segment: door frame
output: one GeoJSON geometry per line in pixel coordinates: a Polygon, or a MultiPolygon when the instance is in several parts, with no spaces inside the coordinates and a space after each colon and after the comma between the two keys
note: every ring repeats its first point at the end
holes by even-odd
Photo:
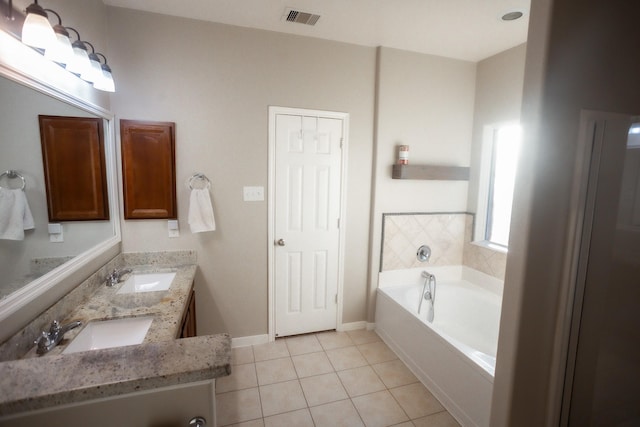
{"type": "Polygon", "coordinates": [[[344,255],[346,220],[346,203],[349,119],[349,113],[286,107],[268,106],[268,189],[267,193],[268,209],[268,231],[267,238],[268,260],[268,338],[269,342],[275,341],[275,197],[275,172],[276,116],[285,114],[300,116],[329,118],[342,120],[342,141],[340,179],[340,212],[339,235],[338,273],[336,319],[336,329],[340,330],[342,326],[344,267],[344,255]]]}
{"type": "Polygon", "coordinates": [[[578,338],[582,317],[582,307],[586,288],[587,272],[596,204],[598,176],[600,172],[602,151],[607,142],[606,126],[609,121],[629,118],[629,124],[638,117],[631,114],[606,112],[591,110],[581,110],[579,131],[571,203],[573,213],[570,218],[568,247],[570,249],[564,261],[567,285],[562,291],[560,299],[560,309],[556,317],[557,345],[553,357],[553,373],[551,379],[551,386],[548,400],[551,410],[547,418],[552,425],[568,426],[578,346],[578,338]]]}

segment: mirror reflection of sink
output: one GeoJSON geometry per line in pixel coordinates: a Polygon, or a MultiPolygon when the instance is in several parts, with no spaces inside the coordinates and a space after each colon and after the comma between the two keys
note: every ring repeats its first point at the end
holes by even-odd
{"type": "Polygon", "coordinates": [[[130,274],[128,278],[117,292],[117,294],[134,293],[160,291],[168,290],[176,274],[175,272],[170,272],[168,273],[144,273],[146,274],[136,273],[130,274]]]}
{"type": "Polygon", "coordinates": [[[140,344],[142,343],[153,320],[152,316],[146,316],[100,321],[93,321],[87,324],[72,341],[62,353],[67,354],[84,351],[140,344]]]}

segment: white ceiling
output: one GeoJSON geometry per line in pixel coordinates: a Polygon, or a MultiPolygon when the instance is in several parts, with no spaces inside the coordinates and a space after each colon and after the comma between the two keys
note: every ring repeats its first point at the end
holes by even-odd
{"type": "Polygon", "coordinates": [[[478,61],[526,41],[528,24],[530,0],[180,0],[102,0],[108,5],[227,24],[332,40],[367,46],[382,46],[472,61],[478,61]],[[287,22],[282,18],[286,7],[322,15],[315,26],[287,22]],[[504,12],[519,10],[525,13],[524,17],[516,21],[505,22],[500,19],[504,12]]]}

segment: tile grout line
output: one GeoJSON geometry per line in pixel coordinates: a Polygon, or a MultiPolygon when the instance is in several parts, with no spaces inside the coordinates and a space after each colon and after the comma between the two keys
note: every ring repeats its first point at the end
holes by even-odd
{"type": "MultiPolygon", "coordinates": [[[[306,406],[302,408],[271,415],[270,417],[291,413],[305,409],[309,415],[314,426],[317,426],[310,409],[334,403],[348,400],[356,411],[362,424],[366,426],[366,424],[354,402],[354,398],[357,398],[385,391],[390,394],[393,400],[400,408],[408,420],[400,423],[408,422],[413,424],[413,419],[409,415],[396,397],[391,392],[392,389],[383,381],[379,373],[374,369],[373,364],[365,356],[362,352],[359,346],[383,341],[379,339],[368,342],[356,343],[347,332],[347,336],[351,344],[339,347],[327,349],[322,344],[316,334],[313,335],[320,344],[321,351],[312,351],[308,353],[297,354],[296,356],[300,356],[317,353],[323,353],[333,370],[332,372],[310,375],[303,378],[313,378],[332,373],[337,377],[340,384],[345,391],[347,390],[342,379],[338,374],[340,372],[356,369],[361,367],[350,368],[338,370],[333,362],[329,357],[327,352],[333,350],[337,350],[354,346],[367,364],[360,367],[368,366],[373,371],[375,376],[383,386],[383,390],[374,391],[353,397],[347,392],[347,399],[342,399],[311,406],[302,385],[300,374],[297,367],[293,362],[293,357],[287,339],[283,339],[288,356],[278,357],[271,359],[267,359],[261,362],[280,359],[289,358],[290,362],[293,367],[296,379],[301,390],[306,406]]],[[[240,423],[255,421],[261,419],[264,425],[265,419],[263,407],[257,368],[257,362],[255,356],[254,346],[250,346],[254,362],[254,370],[259,396],[260,410],[262,417],[244,421],[240,423]]],[[[424,416],[429,417],[448,411],[443,406],[443,409],[424,416]]],[[[391,360],[378,362],[377,365],[397,360],[404,364],[392,350],[396,358],[391,360]]],[[[393,389],[413,384],[420,383],[419,378],[418,381],[393,387],[393,389]]],[[[224,392],[226,393],[249,389],[254,387],[248,387],[224,392]]],[[[270,384],[279,384],[290,380],[280,381],[270,384]]],[[[246,363],[236,365],[245,365],[246,363]]],[[[424,417],[414,418],[419,419],[424,417]]]]}

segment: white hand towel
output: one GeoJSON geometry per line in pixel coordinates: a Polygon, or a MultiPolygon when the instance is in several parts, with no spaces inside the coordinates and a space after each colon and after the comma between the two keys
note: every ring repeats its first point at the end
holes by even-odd
{"type": "Polygon", "coordinates": [[[34,229],[34,221],[25,193],[20,189],[8,189],[0,187],[0,239],[15,240],[24,240],[24,230],[34,229]]]}
{"type": "Polygon", "coordinates": [[[190,196],[190,202],[188,218],[188,222],[192,233],[197,233],[201,232],[214,231],[216,228],[214,214],[209,192],[207,188],[201,189],[192,189],[190,196]]]}

